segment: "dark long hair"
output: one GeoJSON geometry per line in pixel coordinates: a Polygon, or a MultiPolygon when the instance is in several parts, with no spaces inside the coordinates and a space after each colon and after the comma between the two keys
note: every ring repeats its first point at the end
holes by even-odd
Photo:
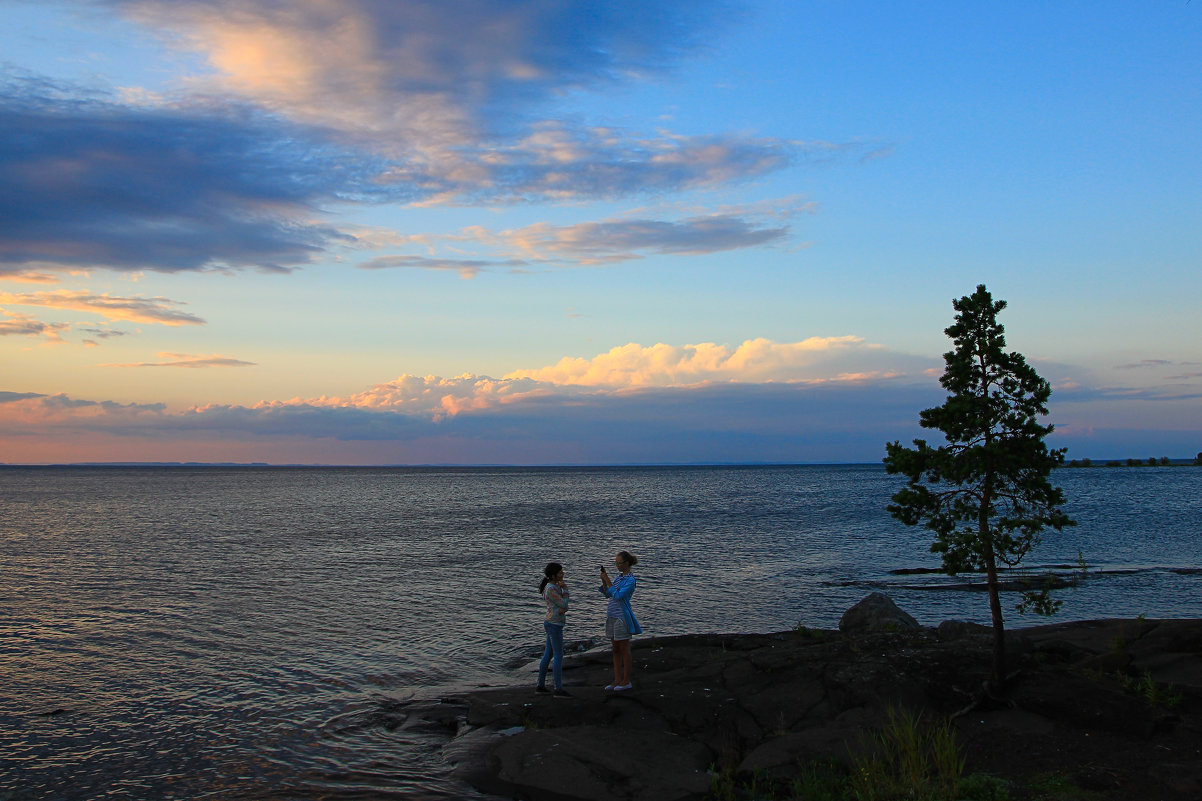
{"type": "Polygon", "coordinates": [[[546,585],[552,581],[563,569],[561,563],[552,562],[547,564],[544,570],[544,575],[539,586],[539,591],[540,595],[544,592],[546,585]]]}

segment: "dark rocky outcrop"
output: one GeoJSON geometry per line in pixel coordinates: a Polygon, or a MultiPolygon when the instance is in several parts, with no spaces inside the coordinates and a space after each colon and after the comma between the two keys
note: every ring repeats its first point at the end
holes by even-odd
{"type": "MultiPolygon", "coordinates": [[[[459,775],[480,789],[508,797],[538,799],[684,799],[703,798],[716,770],[788,780],[817,759],[845,763],[866,745],[862,734],[884,722],[889,706],[903,706],[936,721],[962,711],[990,671],[991,629],[960,623],[860,633],[804,630],[768,634],[700,635],[635,640],[635,689],[618,694],[602,691],[611,667],[607,649],[575,655],[564,663],[570,699],[534,695],[532,673],[523,686],[474,691],[449,700],[442,710],[458,709],[461,734],[446,750],[459,775]]],[[[984,772],[1016,781],[1014,798],[1023,798],[1021,787],[1039,774],[1054,773],[1099,799],[1202,799],[1202,620],[1100,620],[1012,630],[1007,635],[1014,673],[1005,703],[955,717],[954,726],[970,772],[984,772]]]]}

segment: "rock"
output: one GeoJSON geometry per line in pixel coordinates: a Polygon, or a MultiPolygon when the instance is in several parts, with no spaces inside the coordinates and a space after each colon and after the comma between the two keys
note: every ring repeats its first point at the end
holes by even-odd
{"type": "Polygon", "coordinates": [[[845,612],[839,623],[839,630],[845,633],[858,633],[878,631],[898,631],[921,628],[916,620],[897,606],[886,594],[874,592],[845,612]]]}
{"type": "Polygon", "coordinates": [[[807,765],[829,763],[850,764],[851,760],[860,755],[858,747],[862,742],[865,729],[855,724],[838,722],[827,726],[805,729],[766,740],[749,753],[739,765],[738,771],[748,773],[762,773],[773,778],[790,781],[800,777],[807,765]]]}
{"type": "Polygon", "coordinates": [[[513,787],[521,788],[528,797],[552,799],[580,799],[584,801],[607,801],[616,797],[639,801],[672,801],[704,794],[712,782],[707,769],[711,759],[710,751],[699,744],[667,732],[592,726],[575,726],[547,730],[530,729],[508,739],[494,750],[497,786],[486,789],[505,791],[513,787]]]}
{"type": "Polygon", "coordinates": [[[892,712],[902,708],[934,726],[951,718],[967,772],[996,776],[1012,784],[1014,798],[1038,798],[1037,786],[1051,774],[1098,801],[1198,801],[1202,768],[1202,620],[1079,621],[1007,631],[1007,656],[1011,673],[1004,704],[970,704],[993,665],[990,629],[955,623],[936,629],[898,625],[892,630],[847,634],[834,631],[644,638],[635,642],[635,689],[617,694],[601,690],[613,674],[608,652],[573,654],[565,663],[565,680],[573,699],[534,695],[526,669],[512,686],[480,689],[442,700],[424,713],[414,701],[405,704],[406,728],[416,719],[431,714],[430,731],[447,732],[451,722],[459,731],[443,750],[457,777],[487,793],[521,799],[704,799],[717,775],[729,797],[752,797],[742,791],[757,780],[763,797],[786,797],[814,766],[832,765],[837,773],[872,748],[870,735],[888,726],[892,712]],[[1113,673],[1102,659],[1083,670],[1081,661],[1115,652],[1119,647],[1132,658],[1126,674],[1113,673]]]}
{"type": "Polygon", "coordinates": [[[937,628],[937,635],[940,642],[948,642],[973,638],[980,639],[987,639],[992,638],[992,628],[984,625],[958,620],[945,620],[937,628]]]}

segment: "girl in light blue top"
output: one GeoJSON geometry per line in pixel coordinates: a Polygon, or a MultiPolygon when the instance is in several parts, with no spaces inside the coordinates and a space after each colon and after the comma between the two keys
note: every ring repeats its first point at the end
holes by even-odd
{"type": "Polygon", "coordinates": [[[638,559],[627,551],[621,551],[614,560],[619,572],[618,578],[611,579],[605,567],[601,568],[602,585],[599,590],[610,599],[607,607],[606,636],[611,640],[613,651],[614,681],[604,688],[611,691],[624,691],[632,688],[632,669],[631,637],[643,631],[631,607],[630,599],[635,589],[636,581],[631,569],[637,563],[638,559]]]}

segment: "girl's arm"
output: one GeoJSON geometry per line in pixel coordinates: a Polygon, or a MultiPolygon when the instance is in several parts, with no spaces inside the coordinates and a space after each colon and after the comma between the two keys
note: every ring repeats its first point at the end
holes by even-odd
{"type": "Polygon", "coordinates": [[[634,592],[635,586],[635,577],[631,574],[616,581],[606,593],[610,597],[622,601],[628,601],[634,592]]]}

